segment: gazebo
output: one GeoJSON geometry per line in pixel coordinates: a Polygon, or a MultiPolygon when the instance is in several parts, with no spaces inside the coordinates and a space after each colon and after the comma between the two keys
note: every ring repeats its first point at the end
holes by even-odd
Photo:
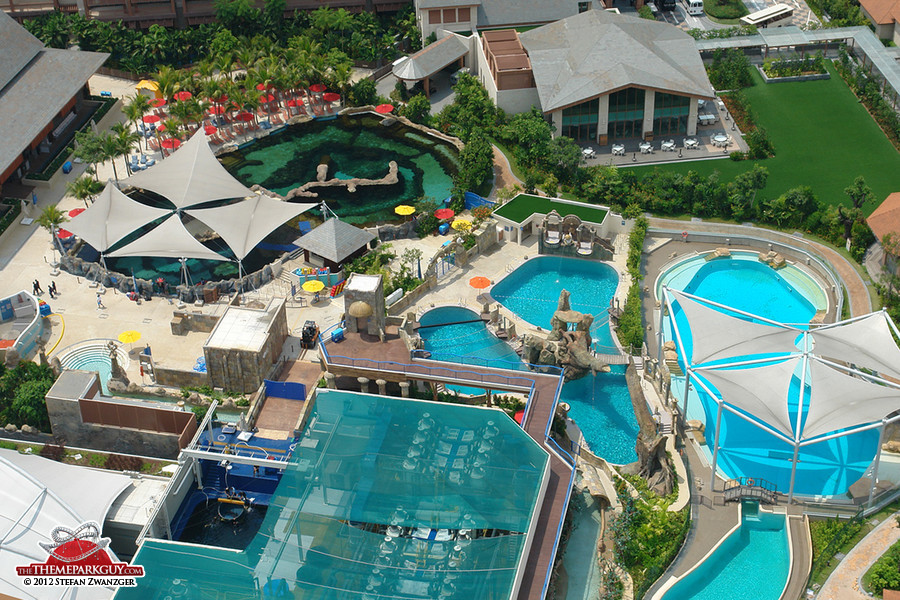
{"type": "Polygon", "coordinates": [[[294,244],[304,250],[305,261],[318,266],[327,267],[334,271],[340,270],[342,264],[363,254],[369,249],[369,243],[377,237],[369,232],[339,220],[333,217],[314,229],[309,233],[297,239],[294,244]]]}
{"type": "MultiPolygon", "coordinates": [[[[892,337],[900,333],[885,311],[877,312],[810,329],[782,324],[683,292],[663,288],[663,315],[668,310],[670,327],[685,373],[682,415],[687,415],[691,383],[715,403],[715,417],[708,413],[707,432],[713,427],[712,460],[713,480],[721,452],[728,449],[728,441],[722,442],[722,435],[736,437],[747,424],[770,435],[788,450],[765,448],[743,464],[755,464],[760,476],[781,471],[786,460],[790,465],[788,499],[793,499],[799,464],[817,478],[833,479],[832,493],[811,493],[815,495],[831,495],[846,490],[866,473],[873,457],[868,452],[872,440],[857,437],[858,443],[842,439],[839,457],[855,463],[852,468],[837,463],[829,465],[824,446],[837,440],[877,430],[878,438],[869,486],[869,502],[874,494],[885,427],[900,419],[900,350],[892,337]],[[731,414],[730,423],[723,423],[724,413],[731,414]]],[[[745,432],[744,442],[752,436],[745,432]]]]}

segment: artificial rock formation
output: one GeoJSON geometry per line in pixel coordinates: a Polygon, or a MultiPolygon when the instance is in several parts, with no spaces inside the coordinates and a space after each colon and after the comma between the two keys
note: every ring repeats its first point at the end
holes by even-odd
{"type": "Polygon", "coordinates": [[[524,341],[523,357],[526,362],[533,364],[558,366],[563,368],[565,380],[569,381],[580,378],[589,373],[606,372],[610,370],[609,365],[593,356],[590,351],[591,343],[590,328],[593,322],[594,317],[570,309],[569,291],[561,290],[558,307],[551,320],[551,329],[546,338],[533,334],[526,334],[524,341]]]}

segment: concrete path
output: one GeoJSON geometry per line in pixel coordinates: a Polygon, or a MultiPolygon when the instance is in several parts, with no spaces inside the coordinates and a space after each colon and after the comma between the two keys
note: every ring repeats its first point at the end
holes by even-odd
{"type": "Polygon", "coordinates": [[[826,581],[817,595],[817,600],[870,600],[871,596],[862,591],[860,583],[861,578],[865,573],[877,560],[881,555],[900,539],[900,528],[895,518],[900,512],[888,517],[858,543],[839,564],[826,581]]]}

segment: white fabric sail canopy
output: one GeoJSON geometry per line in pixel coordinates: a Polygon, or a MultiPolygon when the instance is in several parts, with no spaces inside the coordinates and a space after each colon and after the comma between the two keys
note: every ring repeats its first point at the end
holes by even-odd
{"type": "Polygon", "coordinates": [[[700,364],[738,356],[745,356],[777,352],[788,353],[796,351],[795,341],[801,333],[798,329],[786,326],[780,327],[754,322],[725,314],[690,298],[682,292],[671,290],[666,290],[675,300],[688,319],[692,341],[691,364],[700,364]]]}
{"type": "Polygon", "coordinates": [[[238,260],[242,260],[258,243],[279,226],[309,209],[314,208],[316,204],[293,204],[262,195],[255,195],[248,199],[221,207],[188,210],[184,212],[209,225],[231,248],[238,260]]]}
{"type": "Polygon", "coordinates": [[[717,389],[724,403],[739,409],[764,422],[789,438],[794,439],[794,428],[789,415],[787,401],[792,378],[800,361],[799,357],[792,357],[787,360],[739,369],[720,369],[698,368],[696,373],[717,389]]]}
{"type": "Polygon", "coordinates": [[[879,421],[896,410],[900,409],[900,390],[895,388],[870,382],[864,379],[849,376],[814,359],[810,360],[811,398],[807,400],[808,406],[802,437],[808,439],[838,430],[867,424],[879,421]]]}
{"type": "Polygon", "coordinates": [[[168,199],[179,209],[215,200],[221,200],[253,196],[254,192],[235,179],[219,162],[210,148],[205,132],[201,129],[169,157],[150,168],[136,173],[121,183],[152,191],[168,199]]]}
{"type": "Polygon", "coordinates": [[[847,323],[841,323],[816,329],[810,334],[814,341],[814,353],[821,356],[859,365],[879,372],[900,379],[900,350],[894,341],[886,313],[878,312],[847,323]]]}
{"type": "Polygon", "coordinates": [[[211,250],[202,244],[187,231],[177,214],[173,214],[158,226],[134,241],[108,254],[111,257],[150,256],[155,257],[178,258],[192,258],[223,261],[228,259],[211,250]]]}
{"type": "Polygon", "coordinates": [[[110,181],[91,206],[65,224],[66,229],[76,235],[102,253],[122,239],[147,224],[172,213],[170,210],[151,207],[136,201],[125,195],[110,181]]]}

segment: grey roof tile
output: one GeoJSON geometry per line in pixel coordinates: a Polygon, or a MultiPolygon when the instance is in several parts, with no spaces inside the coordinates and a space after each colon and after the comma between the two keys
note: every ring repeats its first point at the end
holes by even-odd
{"type": "Polygon", "coordinates": [[[348,257],[374,239],[376,235],[344,222],[336,218],[331,218],[294,242],[299,247],[322,257],[334,263],[341,263],[348,257]]]}

